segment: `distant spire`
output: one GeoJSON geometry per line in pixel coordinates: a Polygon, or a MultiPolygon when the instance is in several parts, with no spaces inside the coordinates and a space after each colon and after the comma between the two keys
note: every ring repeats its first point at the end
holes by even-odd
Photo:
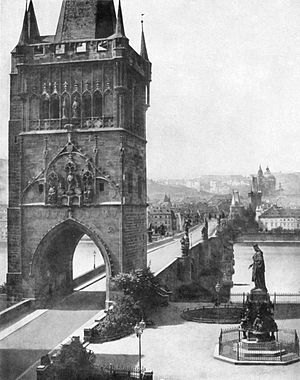
{"type": "Polygon", "coordinates": [[[143,18],[144,14],[141,14],[142,17],[141,20],[142,33],[141,38],[141,48],[140,55],[147,61],[149,61],[146,45],[144,33],[143,24],[143,18]]]}
{"type": "Polygon", "coordinates": [[[118,13],[117,17],[116,30],[116,37],[125,37],[125,32],[123,20],[121,4],[121,0],[119,0],[118,13]]]}

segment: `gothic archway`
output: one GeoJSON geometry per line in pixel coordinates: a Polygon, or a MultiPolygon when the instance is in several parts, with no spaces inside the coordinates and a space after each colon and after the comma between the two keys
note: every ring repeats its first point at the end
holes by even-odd
{"type": "Polygon", "coordinates": [[[92,240],[99,250],[104,260],[106,273],[106,301],[109,302],[109,295],[110,279],[112,275],[112,262],[110,253],[108,247],[96,230],[74,219],[68,219],[56,225],[48,231],[40,242],[31,260],[31,269],[30,274],[34,283],[35,291],[35,298],[46,301],[50,299],[66,295],[73,292],[73,256],[76,248],[83,235],[87,235],[92,240]]]}

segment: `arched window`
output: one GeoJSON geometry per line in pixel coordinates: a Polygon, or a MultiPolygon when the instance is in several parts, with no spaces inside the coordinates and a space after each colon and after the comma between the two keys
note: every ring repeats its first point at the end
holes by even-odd
{"type": "Polygon", "coordinates": [[[30,120],[35,121],[39,119],[39,98],[35,95],[33,95],[30,100],[30,120]]]}
{"type": "Polygon", "coordinates": [[[62,95],[61,104],[61,117],[66,120],[70,118],[70,98],[69,94],[65,93],[62,95]]]}
{"type": "Polygon", "coordinates": [[[113,114],[113,95],[111,91],[109,89],[104,95],[104,116],[112,116],[113,114]]]}
{"type": "Polygon", "coordinates": [[[59,117],[59,97],[57,93],[55,93],[51,95],[50,104],[50,111],[51,119],[58,119],[59,117]]]}
{"type": "Polygon", "coordinates": [[[102,117],[102,95],[100,91],[96,91],[94,92],[93,101],[93,116],[96,117],[102,117]]]}
{"type": "Polygon", "coordinates": [[[47,93],[43,93],[41,99],[41,107],[40,111],[41,119],[49,119],[49,108],[50,98],[48,94],[47,93]]]}
{"type": "Polygon", "coordinates": [[[82,100],[82,117],[85,118],[90,118],[91,116],[91,96],[90,92],[87,91],[83,93],[82,100]]]}

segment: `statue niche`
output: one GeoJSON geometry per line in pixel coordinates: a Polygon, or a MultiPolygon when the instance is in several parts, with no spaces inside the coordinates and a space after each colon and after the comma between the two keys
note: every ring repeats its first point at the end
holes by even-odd
{"type": "Polygon", "coordinates": [[[91,204],[94,199],[94,179],[95,177],[91,163],[79,156],[73,153],[70,153],[61,157],[52,166],[47,177],[47,198],[46,200],[47,204],[58,206],[70,206],[75,205],[79,206],[91,204]]]}

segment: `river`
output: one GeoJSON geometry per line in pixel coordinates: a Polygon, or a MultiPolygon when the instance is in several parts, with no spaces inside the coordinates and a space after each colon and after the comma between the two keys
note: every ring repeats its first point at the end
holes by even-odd
{"type": "MultiPolygon", "coordinates": [[[[300,292],[300,245],[280,245],[260,244],[260,247],[264,253],[265,264],[266,268],[266,282],[269,292],[289,292],[296,293],[300,292]]],[[[234,246],[235,266],[235,273],[233,276],[234,286],[232,290],[233,293],[248,292],[253,286],[251,279],[251,270],[248,270],[248,266],[252,262],[253,248],[249,245],[237,244],[234,246]]],[[[96,252],[95,257],[95,262],[96,266],[103,264],[103,259],[98,249],[93,242],[81,240],[76,249],[73,260],[73,277],[75,278],[92,269],[94,264],[94,252],[96,252]]],[[[0,284],[5,283],[7,268],[7,247],[6,243],[0,243],[0,284]]]]}
{"type": "MultiPolygon", "coordinates": [[[[78,245],[75,251],[73,259],[73,279],[93,269],[95,259],[95,265],[96,267],[104,263],[102,256],[99,251],[99,250],[92,241],[81,240],[78,245]]],[[[3,242],[0,242],[0,284],[6,281],[7,263],[7,244],[3,242]]]]}
{"type": "MultiPolygon", "coordinates": [[[[266,270],[265,275],[267,288],[270,293],[274,292],[281,293],[300,293],[300,245],[288,244],[283,245],[269,244],[259,244],[260,249],[263,250],[266,270]]],[[[251,269],[247,269],[252,262],[253,250],[252,245],[235,244],[234,247],[235,269],[235,273],[233,276],[234,286],[232,290],[233,293],[247,292],[255,286],[251,281],[251,269]],[[249,284],[244,286],[240,284],[249,284]]]]}

